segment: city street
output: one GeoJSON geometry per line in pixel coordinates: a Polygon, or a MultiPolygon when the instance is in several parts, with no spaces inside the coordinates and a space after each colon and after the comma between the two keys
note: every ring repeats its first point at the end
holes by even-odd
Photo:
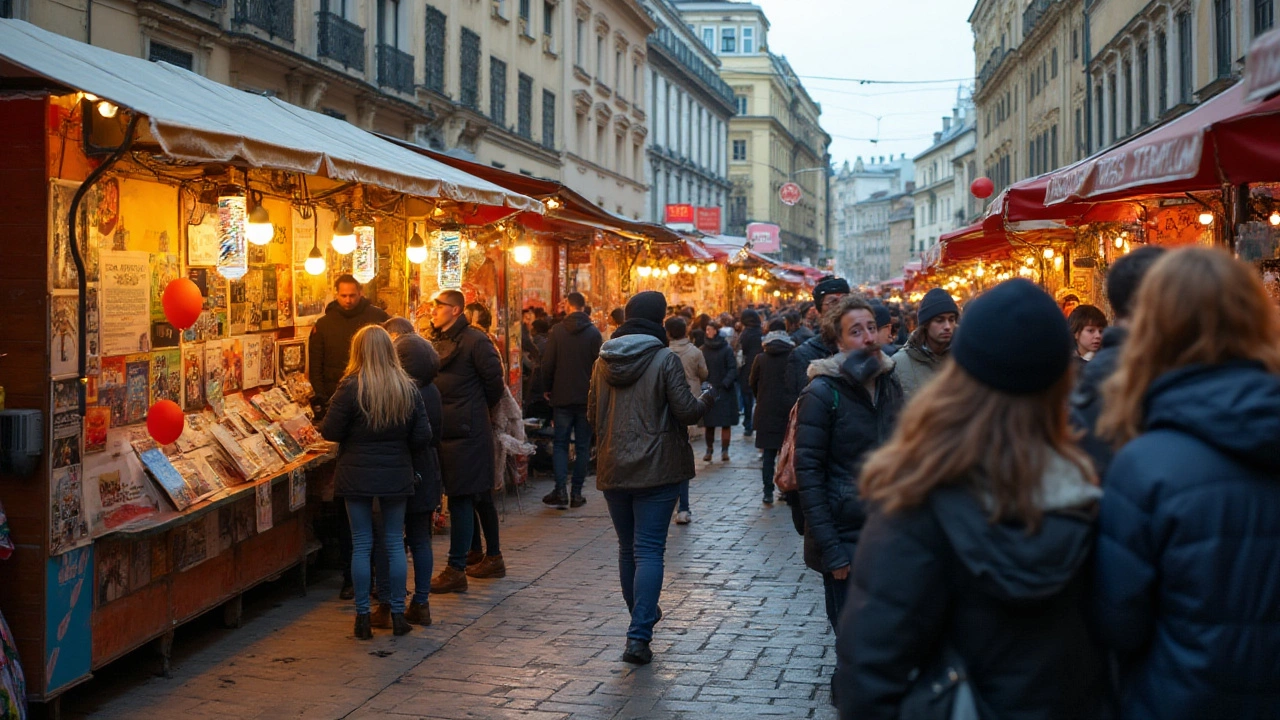
{"type": "MultiPolygon", "coordinates": [[[[758,453],[735,434],[732,463],[703,465],[692,489],[693,524],[670,527],[662,620],[655,631],[653,665],[635,668],[620,661],[627,621],[616,575],[616,543],[603,500],[589,479],[586,507],[572,511],[550,510],[538,501],[551,483],[539,480],[523,493],[523,513],[509,495],[502,530],[508,576],[500,580],[472,580],[469,593],[432,597],[434,625],[399,639],[380,629],[370,643],[352,639],[352,604],[337,599],[339,577],[331,573],[299,599],[288,581],[246,603],[244,626],[223,630],[210,620],[178,632],[171,679],[154,676],[160,665],[145,651],[136,652],[64,698],[63,715],[74,718],[451,718],[718,718],[745,717],[831,718],[827,683],[835,663],[819,577],[802,566],[800,541],[784,504],[770,508],[759,503],[758,453]]],[[[436,537],[437,569],[443,561],[448,539],[436,537]]]]}

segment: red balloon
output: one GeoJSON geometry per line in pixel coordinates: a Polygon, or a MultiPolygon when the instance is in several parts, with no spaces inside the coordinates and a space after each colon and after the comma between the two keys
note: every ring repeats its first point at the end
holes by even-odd
{"type": "Polygon", "coordinates": [[[202,311],[204,301],[198,286],[189,279],[184,277],[170,281],[166,286],[162,294],[162,303],[165,315],[170,324],[180,330],[184,330],[192,326],[199,317],[202,311]]]}
{"type": "Polygon", "coordinates": [[[146,418],[146,423],[150,435],[158,444],[167,445],[176,441],[183,431],[185,424],[185,418],[181,409],[176,403],[170,400],[159,400],[149,408],[146,418]]]}
{"type": "Polygon", "coordinates": [[[972,182],[970,189],[972,194],[979,199],[984,199],[990,197],[994,191],[994,185],[993,181],[986,177],[979,177],[972,182]]]}

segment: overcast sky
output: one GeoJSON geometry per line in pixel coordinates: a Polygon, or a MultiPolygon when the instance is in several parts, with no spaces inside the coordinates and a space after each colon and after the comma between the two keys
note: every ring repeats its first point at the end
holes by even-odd
{"type": "Polygon", "coordinates": [[[857,156],[905,155],[909,158],[927,148],[956,101],[957,82],[922,85],[872,85],[817,79],[809,76],[895,80],[939,80],[974,76],[973,36],[967,21],[975,0],[751,0],[763,9],[770,22],[769,49],[786,57],[813,98],[823,105],[821,124],[832,137],[830,152],[836,166],[857,156]]]}

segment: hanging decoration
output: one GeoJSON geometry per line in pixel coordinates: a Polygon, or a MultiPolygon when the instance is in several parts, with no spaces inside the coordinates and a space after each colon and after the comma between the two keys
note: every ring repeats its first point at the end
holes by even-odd
{"type": "Polygon", "coordinates": [[[176,441],[182,433],[185,425],[185,419],[182,410],[175,402],[166,399],[157,401],[149,409],[146,416],[146,423],[149,434],[159,445],[167,445],[176,441]]]}
{"type": "Polygon", "coordinates": [[[240,280],[248,271],[248,257],[246,232],[247,214],[245,196],[238,194],[225,194],[218,196],[219,241],[219,251],[216,269],[221,276],[230,280],[240,280]]]}
{"type": "Polygon", "coordinates": [[[194,324],[202,312],[204,300],[199,288],[195,283],[186,277],[171,280],[166,286],[162,294],[162,304],[166,320],[174,327],[180,330],[185,330],[194,324]]]}
{"type": "Polygon", "coordinates": [[[375,245],[375,228],[367,224],[354,227],[356,241],[352,263],[352,276],[361,283],[368,283],[377,276],[377,251],[375,245]]]}
{"type": "Polygon", "coordinates": [[[437,232],[436,244],[439,255],[439,262],[437,272],[437,284],[441,289],[452,290],[461,290],[462,279],[461,234],[457,226],[442,228],[437,232]]]}
{"type": "Polygon", "coordinates": [[[415,264],[420,264],[426,261],[427,257],[427,249],[425,241],[418,231],[417,223],[413,223],[413,233],[406,246],[406,254],[409,262],[415,264]]]}
{"type": "Polygon", "coordinates": [[[334,224],[331,243],[333,250],[340,255],[346,255],[351,253],[356,249],[357,241],[355,229],[347,217],[346,211],[342,210],[334,224]]]}

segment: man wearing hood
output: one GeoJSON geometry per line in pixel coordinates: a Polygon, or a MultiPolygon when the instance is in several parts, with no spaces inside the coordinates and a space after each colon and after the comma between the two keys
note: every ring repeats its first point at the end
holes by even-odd
{"type": "Polygon", "coordinates": [[[390,319],[386,312],[370,303],[363,295],[360,283],[350,273],[339,276],[335,284],[335,299],[328,304],[324,315],[315,324],[309,337],[309,378],[315,394],[314,402],[322,407],[326,406],[344,373],[348,362],[351,342],[356,332],[365,325],[380,324],[390,319]]]}
{"type": "Polygon", "coordinates": [[[584,311],[585,299],[581,293],[572,292],[565,298],[571,312],[551,330],[542,355],[541,377],[553,410],[554,438],[553,461],[556,488],[543,498],[543,503],[560,509],[581,507],[586,503],[582,493],[590,457],[591,429],[587,421],[586,405],[592,367],[598,356],[602,341],[601,334],[584,311]],[[576,447],[571,496],[565,491],[568,480],[568,452],[571,433],[576,447]]]}
{"type": "Polygon", "coordinates": [[[747,308],[742,311],[740,318],[743,328],[737,342],[737,350],[741,353],[742,361],[738,376],[743,415],[744,437],[751,437],[753,433],[753,409],[755,397],[751,388],[745,380],[749,375],[755,360],[763,351],[760,314],[755,309],[747,308]]]}
{"type": "Polygon", "coordinates": [[[910,397],[936,375],[949,353],[952,339],[959,320],[959,309],[951,295],[941,288],[934,288],[927,292],[921,302],[918,312],[918,326],[910,336],[906,345],[893,356],[895,363],[895,373],[906,395],[910,397]]]}
{"type": "MultiPolygon", "coordinates": [[[[463,592],[467,590],[466,559],[471,546],[475,519],[474,504],[477,495],[486,495],[491,492],[495,478],[494,435],[489,412],[503,399],[505,388],[502,361],[487,333],[469,324],[464,314],[465,297],[455,289],[437,293],[431,307],[432,343],[440,358],[440,370],[435,382],[442,399],[442,425],[439,452],[443,489],[449,500],[450,526],[450,547],[447,567],[432,580],[431,593],[463,592]]],[[[498,565],[503,559],[499,556],[486,556],[482,564],[498,565]]]]}
{"type": "Polygon", "coordinates": [[[593,370],[587,406],[588,418],[598,437],[597,488],[603,492],[619,542],[619,571],[623,596],[631,615],[623,661],[640,665],[651,662],[650,640],[661,613],[658,604],[663,580],[666,537],[681,482],[694,477],[694,458],[685,427],[700,420],[712,402],[709,386],[697,398],[691,393],[680,359],[667,348],[667,338],[663,323],[667,304],[662,293],[649,291],[634,295],[627,303],[624,322],[603,345],[593,370]]]}
{"type": "MultiPolygon", "coordinates": [[[[797,397],[808,383],[809,379],[807,374],[809,365],[812,361],[833,356],[837,351],[836,347],[819,333],[798,344],[789,359],[786,374],[786,390],[789,395],[797,397]]],[[[846,280],[832,276],[826,276],[813,289],[814,309],[821,313],[850,292],[850,286],[846,280]]]]}

